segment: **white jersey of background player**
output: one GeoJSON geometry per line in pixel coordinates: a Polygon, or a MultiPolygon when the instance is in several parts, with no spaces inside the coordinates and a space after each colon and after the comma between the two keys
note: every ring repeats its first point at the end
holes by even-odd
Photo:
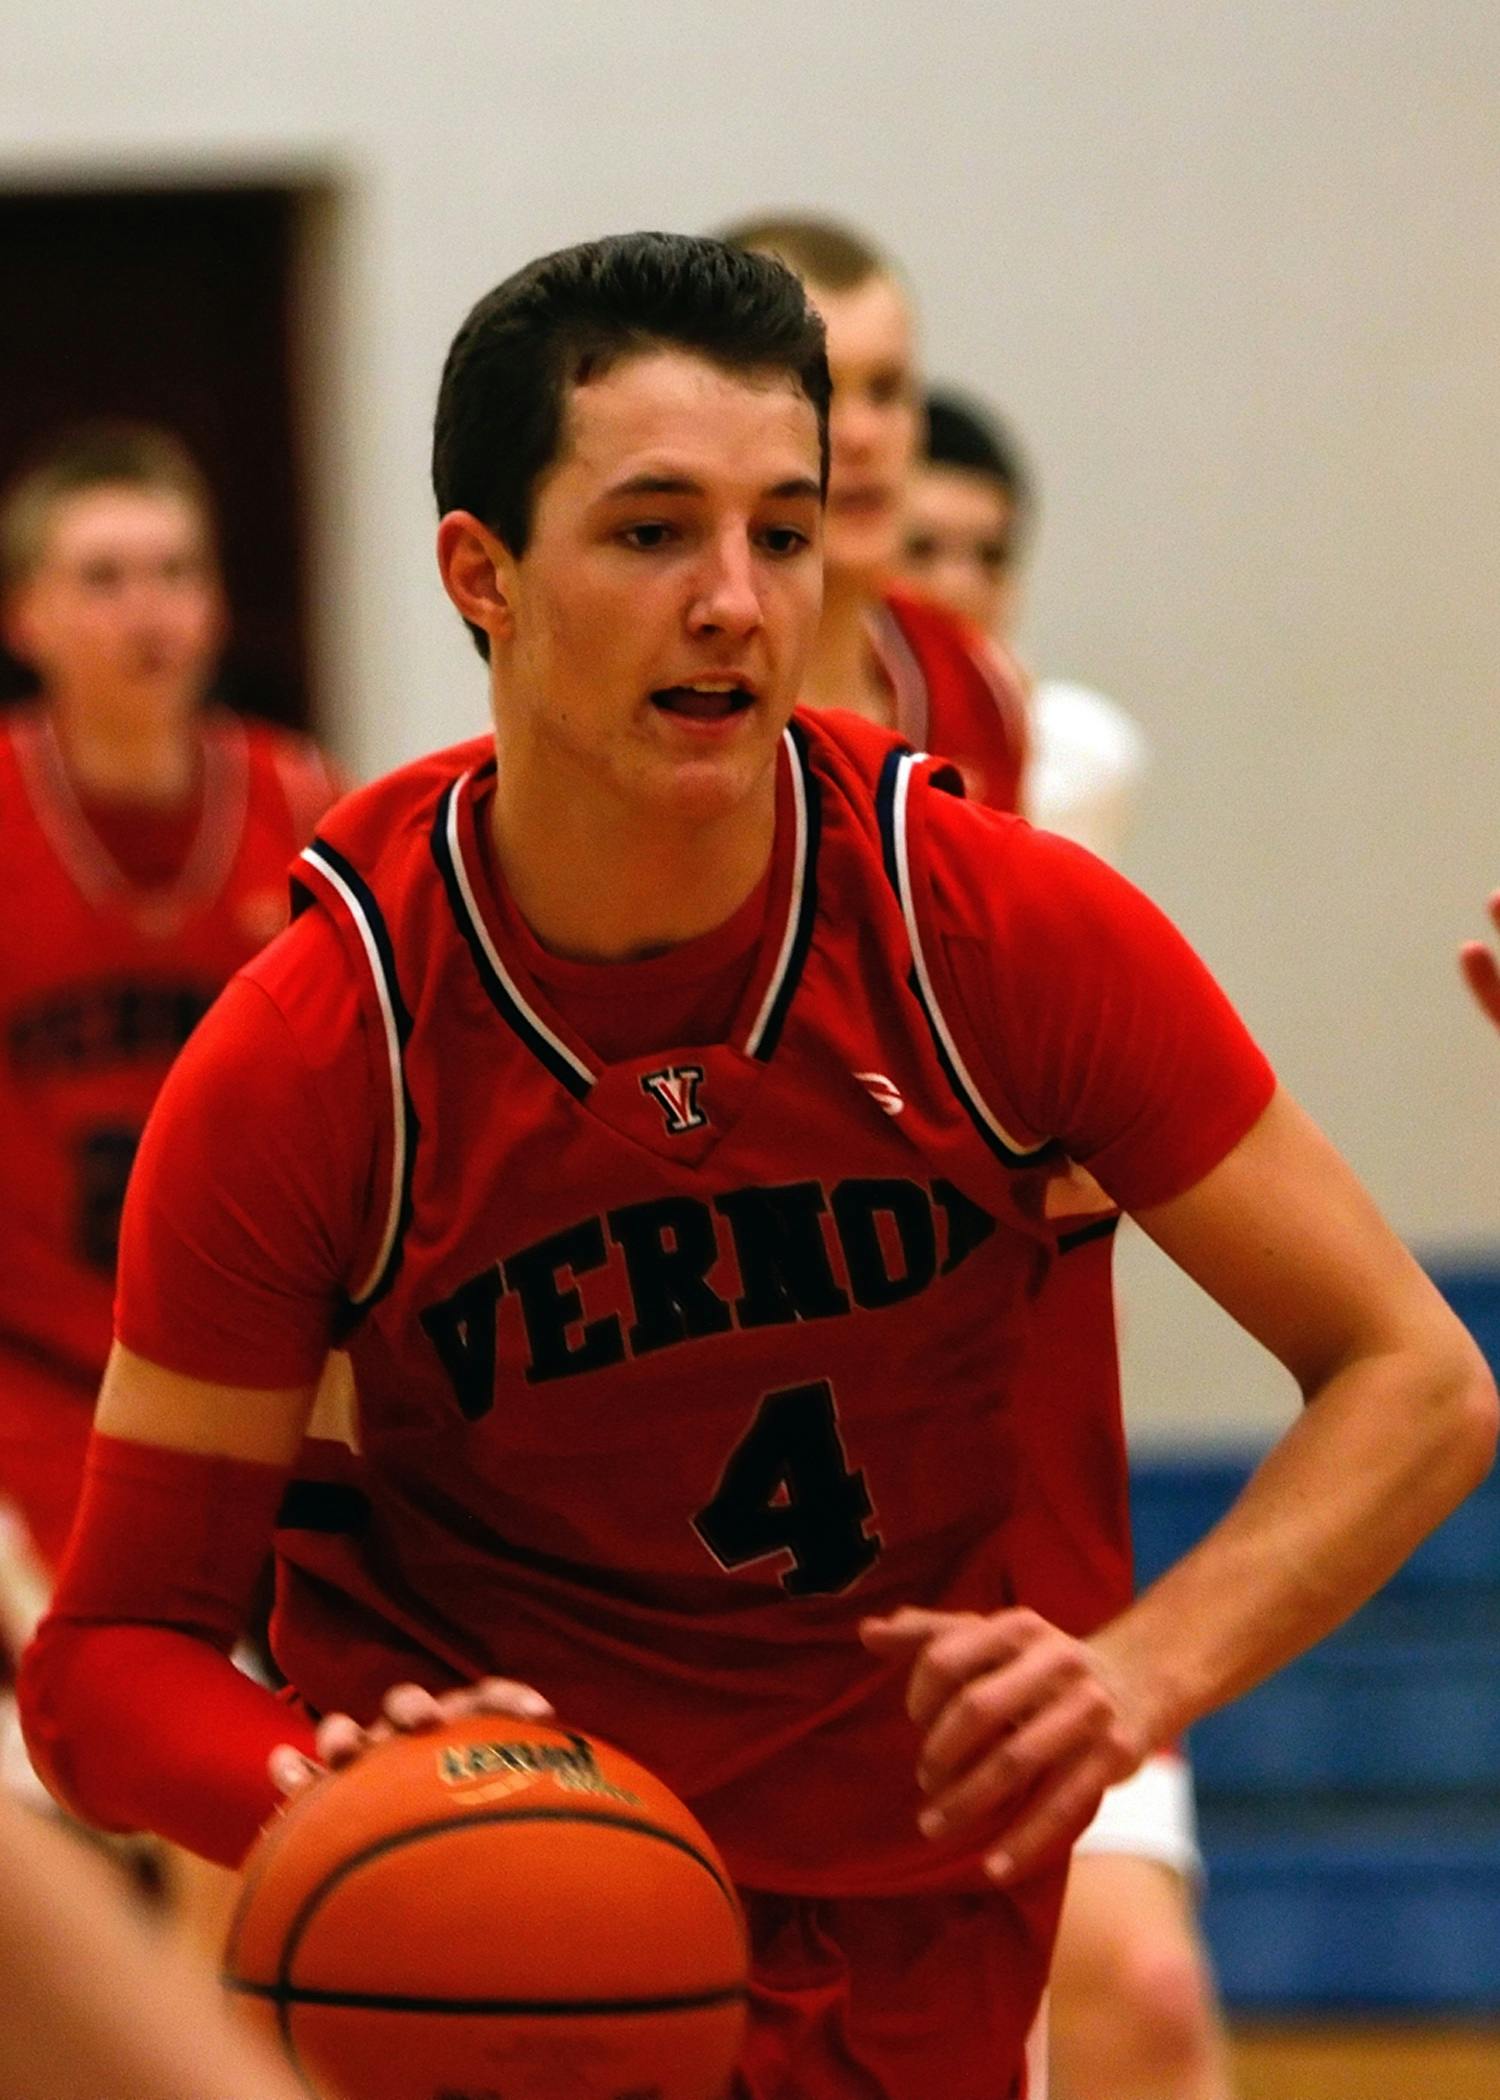
{"type": "MultiPolygon", "coordinates": [[[[1195,1918],[1195,1895],[1201,1872],[1189,1769],[1182,1757],[1155,1755],[1129,1780],[1110,1790],[1078,1845],[1052,1975],[1050,2030],[1054,2100],[1230,2100],[1225,2043],[1195,1918]]],[[[1012,439],[993,418],[949,394],[928,394],[928,453],[912,484],[902,577],[1008,645],[1018,609],[1021,567],[1034,500],[1031,481],[1012,439]]],[[[1149,756],[1145,738],[1124,707],[1085,684],[1044,678],[1033,687],[1026,815],[1040,827],[1061,833],[1108,860],[1117,860],[1131,824],[1149,756]]]]}

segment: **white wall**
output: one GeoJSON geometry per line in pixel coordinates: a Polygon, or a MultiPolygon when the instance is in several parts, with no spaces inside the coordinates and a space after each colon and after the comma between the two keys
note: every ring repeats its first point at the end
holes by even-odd
{"type": "MultiPolygon", "coordinates": [[[[905,260],[926,312],[931,366],[1009,404],[1040,461],[1048,502],[1028,639],[1037,662],[1112,689],[1148,726],[1158,763],[1132,867],[1209,955],[1292,1084],[1353,1156],[1402,1230],[1429,1244],[1500,1238],[1499,1048],[1464,1007],[1450,957],[1500,873],[1500,747],[1494,701],[1500,650],[1500,13],[1489,0],[957,0],[939,12],[890,1],[454,2],[429,23],[395,0],[266,0],[233,8],[190,0],[8,0],[0,33],[0,183],[306,169],[337,173],[345,196],[324,289],[330,320],[308,375],[334,420],[324,459],[323,604],[336,734],[365,770],[482,723],[481,675],[433,582],[424,454],[437,369],[453,329],[476,294],[539,249],[630,225],[699,228],[763,204],[828,208],[864,223],[905,260]]],[[[1261,1426],[1285,1413],[1284,1382],[1134,1251],[1130,1384],[1141,1423],[1210,1433],[1261,1426]]]]}

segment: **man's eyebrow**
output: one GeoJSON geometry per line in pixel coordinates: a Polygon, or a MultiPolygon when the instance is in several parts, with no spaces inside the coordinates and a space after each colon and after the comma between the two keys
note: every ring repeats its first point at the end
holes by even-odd
{"type": "MultiPolygon", "coordinates": [[[[605,501],[622,500],[646,496],[697,496],[705,493],[702,484],[687,476],[647,471],[630,477],[609,487],[604,493],[605,501]]],[[[783,481],[764,491],[764,497],[775,500],[806,498],[821,501],[822,489],[817,479],[810,476],[796,476],[783,481]]]]}

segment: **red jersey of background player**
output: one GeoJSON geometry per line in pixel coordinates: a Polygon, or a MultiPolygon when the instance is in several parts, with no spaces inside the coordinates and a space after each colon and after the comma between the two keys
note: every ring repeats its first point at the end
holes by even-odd
{"type": "Polygon", "coordinates": [[[284,924],[285,869],[332,799],[335,783],[308,740],[212,710],[202,720],[202,789],[185,825],[111,807],[92,813],[77,800],[45,707],[16,708],[0,731],[0,948],[0,1139],[5,1157],[6,1199],[0,1233],[0,1488],[19,1505],[40,1547],[55,1560],[70,1520],[92,1405],[111,1339],[116,1243],[125,1184],[142,1125],[170,1064],[224,982],[284,924]],[[110,846],[135,861],[157,855],[163,869],[127,871],[110,846]]]}
{"type": "MultiPolygon", "coordinates": [[[[1045,1203],[1065,1139],[1129,1203],[1165,1201],[1218,1163],[1265,1106],[1271,1075],[1200,964],[1148,903],[1085,853],[950,797],[886,735],[812,716],[794,722],[780,757],[776,852],[766,886],[726,928],[641,965],[556,963],[525,932],[486,851],[490,742],[438,755],[350,798],[304,856],[300,875],[315,906],[231,987],[173,1074],[141,1152],[122,1244],[119,1334],[129,1349],[197,1378],[294,1386],[315,1377],[337,1327],[354,1373],[360,1448],[357,1470],[293,1494],[279,1539],[278,1660],[312,1707],[369,1716],[393,1679],[459,1684],[496,1667],[538,1684],[573,1723],[623,1742],[695,1804],[745,1886],[842,1895],[985,1885],[975,1849],[940,1851],[920,1836],[902,1672],[860,1648],[857,1620],[909,1600],[979,1609],[1032,1597],[1031,1533],[1010,1376],[1053,1245],[1045,1203]],[[604,1056],[572,1022],[606,983],[637,996],[638,1041],[604,1056]],[[257,1145],[221,1165],[204,1137],[230,1098],[255,1125],[257,1145]],[[718,1026],[680,1026],[704,986],[730,993],[718,1026]]],[[[1040,1988],[1061,1868],[1010,1894],[1018,2047],[1040,1988]]],[[[1124,1601],[1096,1593],[1095,1621],[1124,1601]]]]}
{"type": "Polygon", "coordinates": [[[1027,706],[1023,675],[1011,660],[946,609],[905,591],[889,587],[874,601],[868,616],[869,635],[893,693],[893,727],[914,748],[942,755],[956,764],[970,798],[1002,811],[1021,811],[1027,750],[1027,706]]]}

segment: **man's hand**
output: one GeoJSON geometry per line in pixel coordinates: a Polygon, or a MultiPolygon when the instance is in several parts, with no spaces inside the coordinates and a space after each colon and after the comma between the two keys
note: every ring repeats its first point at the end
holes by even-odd
{"type": "MultiPolygon", "coordinates": [[[[1464,943],[1460,951],[1461,967],[1475,1001],[1496,1027],[1500,1029],[1500,961],[1491,947],[1481,940],[1464,943]]],[[[1500,890],[1496,890],[1488,900],[1489,913],[1498,933],[1500,933],[1500,890]]]]}
{"type": "Polygon", "coordinates": [[[1134,1770],[1152,1745],[1145,1727],[1128,1712],[1123,1692],[1112,1680],[1100,1655],[1027,1609],[1013,1608],[986,1615],[907,1608],[861,1623],[862,1642],[879,1656],[911,1658],[906,1709],[922,1733],[916,1776],[929,1801],[918,1822],[927,1836],[994,1840],[984,1859],[987,1872],[998,1881],[1020,1877],[1045,1854],[1083,1829],[1105,1789],[1134,1770]]]}
{"type": "Polygon", "coordinates": [[[314,1759],[289,1744],[278,1745],[270,1754],[267,1771],[279,1791],[290,1797],[317,1780],[352,1763],[366,1749],[397,1734],[415,1733],[469,1716],[487,1714],[539,1721],[550,1719],[555,1711],[542,1695],[529,1686],[501,1678],[485,1678],[476,1684],[436,1695],[413,1683],[395,1685],[384,1695],[381,1717],[365,1728],[347,1714],[328,1714],[317,1727],[314,1759]]]}

